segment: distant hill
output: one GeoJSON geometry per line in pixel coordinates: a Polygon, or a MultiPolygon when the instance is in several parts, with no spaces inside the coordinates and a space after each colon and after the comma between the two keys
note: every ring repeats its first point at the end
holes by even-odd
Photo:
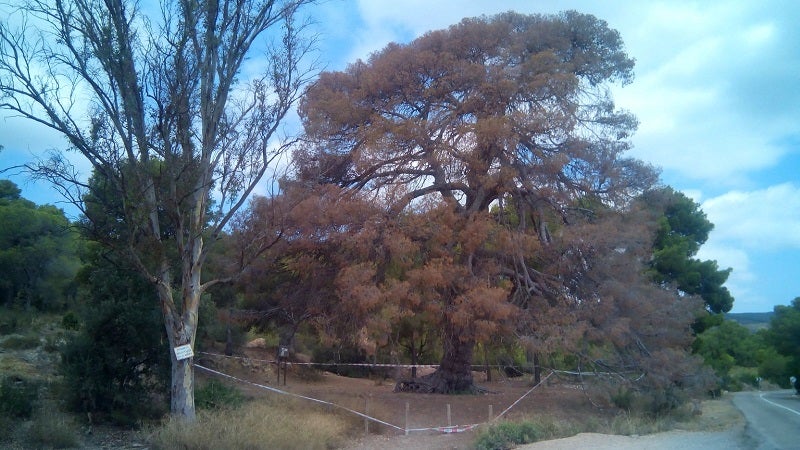
{"type": "Polygon", "coordinates": [[[746,327],[754,332],[764,328],[768,328],[770,320],[771,320],[775,312],[761,312],[757,313],[731,313],[725,314],[725,319],[733,320],[746,327]]]}

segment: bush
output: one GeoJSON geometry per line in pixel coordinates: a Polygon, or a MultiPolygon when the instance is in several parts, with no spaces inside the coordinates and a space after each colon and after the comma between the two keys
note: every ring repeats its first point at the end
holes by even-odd
{"type": "Polygon", "coordinates": [[[541,438],[542,434],[536,425],[530,422],[503,422],[493,426],[479,436],[476,441],[476,448],[480,450],[500,450],[511,449],[519,445],[535,442],[541,438]]]}
{"type": "Polygon", "coordinates": [[[169,363],[166,345],[160,338],[164,332],[159,312],[153,307],[154,301],[110,301],[96,306],[79,333],[75,334],[61,349],[61,369],[67,389],[66,395],[69,407],[76,412],[91,413],[96,420],[127,426],[135,425],[142,419],[157,418],[166,411],[166,403],[161,396],[168,391],[169,363]]]}
{"type": "Polygon", "coordinates": [[[628,411],[630,410],[633,404],[634,396],[632,391],[623,387],[619,387],[616,393],[611,395],[610,399],[614,405],[618,408],[628,411]]]}
{"type": "Polygon", "coordinates": [[[72,331],[77,331],[80,327],[80,321],[77,315],[72,311],[68,311],[62,318],[61,323],[64,329],[72,331]]]}
{"type": "Polygon", "coordinates": [[[198,409],[217,409],[226,407],[235,408],[241,406],[244,401],[244,397],[239,390],[222,382],[215,379],[209,379],[195,390],[195,404],[198,409]]]}
{"type": "Polygon", "coordinates": [[[0,383],[0,416],[15,418],[30,418],[32,415],[39,400],[40,383],[15,377],[4,377],[0,383]]]}

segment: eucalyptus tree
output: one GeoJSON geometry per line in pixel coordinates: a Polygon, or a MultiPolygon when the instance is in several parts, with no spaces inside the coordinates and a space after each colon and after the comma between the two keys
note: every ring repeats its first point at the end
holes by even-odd
{"type": "MultiPolygon", "coordinates": [[[[194,346],[200,295],[222,279],[205,280],[201,273],[211,247],[288,143],[278,128],[312,73],[305,64],[312,40],[306,38],[302,7],[314,0],[172,0],[148,3],[123,0],[23,0],[0,25],[0,108],[60,132],[69,143],[69,150],[88,162],[122,205],[122,218],[129,232],[121,239],[109,239],[108,244],[123,246],[132,263],[157,290],[171,351],[178,346],[194,346]]],[[[27,166],[37,175],[47,178],[71,200],[78,205],[91,189],[64,153],[55,153],[27,166]]],[[[171,409],[174,415],[194,419],[192,360],[172,358],[171,409]]]]}
{"type": "MultiPolygon", "coordinates": [[[[625,53],[620,35],[594,16],[569,11],[556,15],[525,15],[511,13],[465,20],[447,29],[429,32],[408,44],[393,44],[340,72],[325,72],[306,92],[300,110],[310,145],[296,152],[297,178],[306,182],[335,184],[364,198],[372,198],[384,208],[384,223],[402,223],[415,213],[426,214],[431,225],[415,224],[402,230],[401,242],[415,242],[415,246],[393,244],[391,234],[370,242],[382,248],[378,263],[349,270],[353,294],[341,293],[348,300],[372,292],[356,284],[371,284],[390,290],[386,270],[393,253],[417,264],[394,275],[411,287],[402,295],[433,307],[445,349],[439,371],[419,382],[436,393],[472,390],[471,364],[473,347],[481,333],[518,317],[513,308],[533,308],[540,298],[545,304],[571,300],[562,285],[571,277],[555,261],[549,247],[559,226],[569,223],[572,216],[590,212],[592,204],[620,207],[657,181],[655,170],[624,155],[637,122],[632,115],[615,108],[608,86],[632,81],[634,61],[625,53]]],[[[375,298],[364,298],[362,304],[375,303],[375,298]]]]}

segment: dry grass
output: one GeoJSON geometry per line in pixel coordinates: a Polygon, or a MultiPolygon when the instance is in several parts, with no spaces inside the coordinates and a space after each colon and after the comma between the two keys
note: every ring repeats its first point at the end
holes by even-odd
{"type": "Polygon", "coordinates": [[[40,343],[38,336],[31,334],[21,335],[23,334],[13,334],[0,339],[0,347],[9,350],[27,350],[39,347],[40,343]]]}
{"type": "Polygon", "coordinates": [[[154,448],[166,450],[179,449],[207,449],[221,450],[232,449],[328,449],[341,446],[356,427],[355,421],[330,412],[286,399],[259,399],[250,402],[237,409],[226,409],[199,412],[197,422],[189,424],[176,420],[169,420],[160,427],[151,431],[149,441],[154,448]]]}
{"type": "Polygon", "coordinates": [[[74,418],[55,409],[54,405],[49,405],[53,408],[43,408],[36,416],[31,424],[27,434],[27,440],[37,448],[53,448],[57,449],[77,447],[79,443],[78,434],[78,427],[75,423],[74,418]]]}
{"type": "Polygon", "coordinates": [[[700,406],[701,414],[692,418],[692,420],[680,424],[675,428],[690,431],[722,431],[734,426],[743,426],[745,422],[744,417],[739,409],[733,406],[731,394],[727,394],[721,398],[703,401],[700,406]]]}
{"type": "Polygon", "coordinates": [[[592,410],[584,414],[579,414],[567,420],[554,418],[546,415],[534,414],[523,416],[523,421],[533,423],[539,431],[540,439],[552,439],[572,436],[584,432],[619,435],[643,435],[673,430],[698,431],[720,431],[742,424],[744,419],[729,397],[719,399],[707,400],[694,405],[690,404],[672,414],[655,418],[651,416],[621,413],[612,416],[595,414],[592,410]],[[699,407],[699,414],[694,412],[699,407]]]}
{"type": "Polygon", "coordinates": [[[0,353],[0,373],[4,376],[15,376],[27,379],[34,379],[39,378],[40,372],[38,368],[32,364],[19,358],[18,356],[11,354],[0,353]]]}

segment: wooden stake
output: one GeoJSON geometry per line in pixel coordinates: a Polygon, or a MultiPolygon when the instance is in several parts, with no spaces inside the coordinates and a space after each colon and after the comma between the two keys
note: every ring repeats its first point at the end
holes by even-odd
{"type": "Polygon", "coordinates": [[[410,407],[409,402],[405,402],[405,435],[409,435],[409,411],[410,407]]]}
{"type": "Polygon", "coordinates": [[[447,406],[447,419],[448,427],[450,427],[452,426],[451,413],[451,406],[449,403],[445,406],[447,406]]]}
{"type": "MultiPolygon", "coordinates": [[[[365,396],[365,415],[369,416],[369,396],[365,396]]],[[[364,419],[365,433],[365,434],[369,435],[369,419],[365,417],[364,419]]]]}
{"type": "Polygon", "coordinates": [[[493,418],[493,408],[492,404],[489,404],[488,407],[488,421],[491,421],[493,418]]]}

